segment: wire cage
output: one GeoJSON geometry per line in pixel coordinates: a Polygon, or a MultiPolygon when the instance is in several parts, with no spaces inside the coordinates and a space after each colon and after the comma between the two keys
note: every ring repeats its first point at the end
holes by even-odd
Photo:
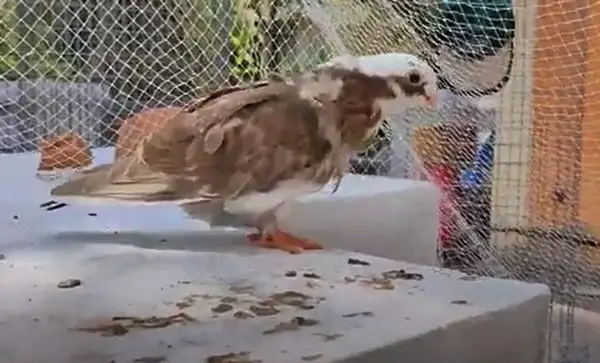
{"type": "MultiPolygon", "coordinates": [[[[554,303],[552,347],[548,359],[554,362],[582,362],[592,356],[577,329],[577,308],[598,309],[600,278],[595,230],[600,227],[596,173],[600,170],[597,135],[597,68],[600,57],[600,33],[595,29],[600,5],[572,0],[532,0],[498,1],[454,0],[305,0],[301,1],[255,0],[104,1],[100,0],[0,0],[0,153],[20,153],[67,144],[76,149],[82,141],[93,147],[114,146],[120,129],[131,119],[144,125],[141,135],[160,125],[163,116],[216,87],[255,81],[275,72],[284,74],[312,68],[339,53],[364,54],[405,51],[425,57],[441,75],[439,85],[446,90],[439,111],[413,110],[400,120],[388,120],[373,148],[353,159],[352,172],[431,180],[444,191],[439,235],[440,261],[444,266],[487,275],[547,283],[552,288],[554,303]]],[[[86,164],[84,156],[76,164],[86,164]]]]}

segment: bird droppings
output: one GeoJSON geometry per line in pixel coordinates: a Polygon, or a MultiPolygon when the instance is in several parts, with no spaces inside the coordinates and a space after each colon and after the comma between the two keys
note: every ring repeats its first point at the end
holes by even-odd
{"type": "Polygon", "coordinates": [[[450,302],[452,303],[450,304],[459,305],[469,305],[470,303],[466,300],[454,300],[450,302]]]}
{"type": "Polygon", "coordinates": [[[312,319],[301,317],[294,317],[288,322],[283,322],[278,324],[274,327],[263,332],[263,335],[269,335],[289,331],[294,331],[298,330],[302,327],[314,326],[320,323],[317,319],[312,319]]]}
{"type": "Polygon", "coordinates": [[[242,352],[238,353],[230,353],[222,355],[218,355],[210,356],[206,358],[205,363],[261,363],[264,361],[260,360],[250,359],[250,352],[242,352]]]}
{"type": "Polygon", "coordinates": [[[234,307],[233,306],[229,304],[222,303],[218,305],[210,309],[214,313],[224,313],[233,310],[234,307]]]}
{"type": "Polygon", "coordinates": [[[304,361],[314,361],[322,357],[324,355],[320,354],[314,354],[316,355],[303,356],[300,358],[304,361]]]}
{"type": "Polygon", "coordinates": [[[248,312],[241,310],[237,310],[233,315],[234,318],[242,320],[251,319],[255,317],[254,315],[248,312]]]}
{"type": "Polygon", "coordinates": [[[68,279],[58,283],[57,287],[63,289],[68,289],[77,287],[81,285],[82,285],[82,281],[78,279],[68,279]]]}
{"type": "Polygon", "coordinates": [[[350,265],[357,265],[366,266],[370,265],[370,262],[354,258],[349,258],[347,262],[350,265]]]}
{"type": "Polygon", "coordinates": [[[369,311],[363,311],[365,312],[360,312],[345,314],[341,316],[345,318],[362,317],[373,317],[374,315],[374,313],[369,311]]]}
{"type": "Polygon", "coordinates": [[[149,357],[145,357],[135,358],[133,362],[136,363],[161,363],[166,361],[166,357],[164,356],[147,356],[149,357]]]}
{"type": "Polygon", "coordinates": [[[402,269],[398,270],[393,270],[387,271],[382,273],[382,277],[385,279],[394,279],[415,280],[421,280],[425,277],[422,274],[418,273],[409,273],[402,269]]]}
{"type": "Polygon", "coordinates": [[[155,329],[167,327],[173,325],[185,325],[191,322],[196,322],[197,320],[185,313],[177,314],[165,317],[158,317],[154,316],[146,318],[132,317],[113,317],[110,322],[97,325],[97,326],[75,328],[75,330],[93,333],[100,333],[101,336],[109,337],[114,336],[121,336],[126,334],[133,329],[155,329]]]}
{"type": "Polygon", "coordinates": [[[313,335],[321,337],[325,342],[330,342],[338,339],[339,338],[343,337],[343,334],[339,333],[340,334],[330,334],[318,333],[313,334],[313,335]]]}
{"type": "Polygon", "coordinates": [[[253,305],[249,307],[249,310],[257,316],[270,316],[278,314],[281,311],[272,306],[261,306],[253,305]]]}
{"type": "Polygon", "coordinates": [[[286,277],[295,277],[297,276],[297,272],[293,270],[289,270],[291,271],[287,271],[285,274],[286,277]]]}
{"type": "Polygon", "coordinates": [[[91,212],[87,214],[89,215],[88,216],[92,217],[96,217],[98,216],[97,213],[91,212]]]}
{"type": "Polygon", "coordinates": [[[314,279],[321,279],[321,276],[315,273],[309,272],[308,273],[304,273],[301,275],[305,278],[314,279]]]}

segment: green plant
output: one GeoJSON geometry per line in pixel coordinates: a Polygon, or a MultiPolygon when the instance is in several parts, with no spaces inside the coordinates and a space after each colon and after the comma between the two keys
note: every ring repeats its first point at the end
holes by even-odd
{"type": "Polygon", "coordinates": [[[261,28],[262,20],[259,8],[261,0],[234,0],[233,17],[234,15],[233,26],[229,35],[229,41],[232,47],[232,56],[230,60],[231,72],[236,82],[245,82],[255,80],[261,78],[265,75],[263,60],[258,50],[264,43],[264,35],[261,28]]]}
{"type": "MultiPolygon", "coordinates": [[[[0,75],[2,79],[12,80],[20,78],[25,78],[29,79],[42,78],[63,81],[71,80],[77,75],[77,69],[55,48],[52,27],[53,16],[43,15],[44,11],[36,11],[32,23],[27,23],[18,16],[17,1],[3,1],[0,7],[0,75]],[[44,16],[50,18],[44,20],[44,16]]],[[[24,9],[29,12],[33,9],[24,9]]]]}

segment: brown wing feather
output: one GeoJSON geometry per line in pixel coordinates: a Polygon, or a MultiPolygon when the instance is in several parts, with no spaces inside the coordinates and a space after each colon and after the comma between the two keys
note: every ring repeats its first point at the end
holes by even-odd
{"type": "Polygon", "coordinates": [[[332,144],[320,134],[319,118],[321,110],[305,100],[301,99],[293,86],[280,82],[267,82],[244,88],[233,88],[219,91],[197,102],[192,109],[185,109],[163,127],[146,138],[132,155],[115,161],[111,168],[104,167],[79,179],[55,189],[56,195],[83,195],[132,201],[161,201],[189,199],[226,199],[255,191],[267,191],[275,187],[279,182],[291,179],[303,179],[322,184],[327,183],[339,165],[331,161],[332,144]]]}

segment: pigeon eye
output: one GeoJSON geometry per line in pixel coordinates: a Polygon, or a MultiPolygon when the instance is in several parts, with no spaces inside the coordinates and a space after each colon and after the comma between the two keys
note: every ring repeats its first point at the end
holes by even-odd
{"type": "Polygon", "coordinates": [[[409,82],[412,84],[419,84],[421,81],[421,77],[419,73],[417,72],[411,72],[408,77],[409,82]]]}

